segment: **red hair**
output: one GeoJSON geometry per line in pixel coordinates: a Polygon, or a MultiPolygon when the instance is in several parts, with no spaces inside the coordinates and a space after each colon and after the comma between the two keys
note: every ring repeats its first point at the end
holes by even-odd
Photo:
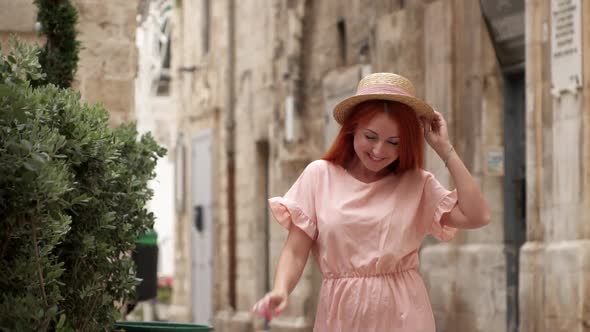
{"type": "Polygon", "coordinates": [[[364,125],[370,121],[374,116],[380,112],[385,112],[384,103],[387,103],[388,109],[387,114],[399,124],[400,136],[399,155],[398,159],[388,166],[391,171],[399,174],[412,169],[423,168],[424,158],[424,139],[419,120],[414,111],[408,106],[398,102],[378,100],[374,100],[364,102],[356,106],[345,120],[331,147],[322,159],[339,165],[343,167],[355,158],[355,154],[353,142],[355,130],[360,126],[364,125]]]}

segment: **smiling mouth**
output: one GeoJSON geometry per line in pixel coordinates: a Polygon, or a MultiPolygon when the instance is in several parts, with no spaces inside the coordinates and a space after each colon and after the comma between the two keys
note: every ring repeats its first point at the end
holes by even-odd
{"type": "Polygon", "coordinates": [[[382,161],[386,158],[378,158],[369,153],[368,154],[369,158],[374,161],[378,162],[381,161],[382,161]]]}

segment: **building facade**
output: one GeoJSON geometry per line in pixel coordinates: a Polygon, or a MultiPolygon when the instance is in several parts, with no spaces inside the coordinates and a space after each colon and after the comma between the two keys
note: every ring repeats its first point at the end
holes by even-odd
{"type": "MultiPolygon", "coordinates": [[[[284,194],[307,164],[323,155],[338,129],[331,117],[332,106],[355,91],[358,80],[370,72],[393,71],[412,79],[420,97],[424,98],[446,117],[457,152],[481,185],[492,210],[492,224],[477,231],[463,231],[448,245],[428,239],[421,251],[421,271],[428,286],[439,331],[587,331],[590,317],[590,223],[588,217],[590,189],[590,55],[590,8],[580,0],[476,1],[456,0],[360,1],[190,1],[176,0],[172,50],[172,93],[180,104],[177,170],[187,178],[176,185],[178,211],[175,302],[181,309],[178,319],[212,323],[218,331],[311,331],[321,278],[311,259],[290,300],[288,310],[268,324],[250,314],[251,305],[271,287],[275,266],[287,233],[269,215],[266,198],[284,194]],[[554,81],[571,60],[558,60],[558,48],[580,64],[564,71],[575,74],[554,81]]],[[[426,165],[448,188],[453,186],[441,161],[429,150],[426,165]]]]}
{"type": "MultiPolygon", "coordinates": [[[[135,41],[139,0],[135,0],[120,2],[106,2],[91,0],[74,0],[72,2],[78,11],[77,37],[82,46],[80,51],[77,71],[72,87],[80,92],[83,99],[91,103],[102,102],[109,112],[111,125],[115,126],[127,121],[135,120],[134,111],[134,82],[137,71],[137,52],[135,41]]],[[[37,43],[42,45],[45,41],[36,33],[37,8],[32,1],[12,0],[2,0],[0,4],[0,42],[6,46],[10,35],[15,35],[23,40],[37,43]]]]}
{"type": "Polygon", "coordinates": [[[526,242],[520,251],[521,265],[519,297],[520,301],[521,325],[525,331],[587,331],[590,325],[590,215],[590,124],[590,4],[586,1],[535,1],[526,1],[527,42],[526,47],[526,169],[527,221],[526,242]]]}

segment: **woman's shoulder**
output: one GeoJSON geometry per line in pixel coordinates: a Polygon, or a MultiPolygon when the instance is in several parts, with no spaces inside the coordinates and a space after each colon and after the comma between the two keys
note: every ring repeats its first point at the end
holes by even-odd
{"type": "Polygon", "coordinates": [[[330,170],[332,168],[336,165],[331,162],[322,159],[318,159],[311,162],[306,166],[305,171],[306,172],[316,174],[324,174],[330,170]]]}
{"type": "Polygon", "coordinates": [[[315,171],[324,171],[332,167],[336,166],[336,165],[329,161],[323,160],[324,159],[319,159],[311,162],[310,162],[306,168],[315,171]]]}
{"type": "Polygon", "coordinates": [[[415,182],[424,183],[428,181],[428,180],[435,179],[435,176],[430,172],[424,169],[420,168],[415,168],[417,169],[408,170],[403,173],[400,177],[402,180],[417,183],[415,182]]]}

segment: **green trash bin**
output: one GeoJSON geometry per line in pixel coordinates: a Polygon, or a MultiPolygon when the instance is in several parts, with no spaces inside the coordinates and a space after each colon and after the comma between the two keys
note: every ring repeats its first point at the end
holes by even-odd
{"type": "Polygon", "coordinates": [[[135,249],[132,253],[132,258],[137,267],[136,275],[141,281],[136,288],[136,296],[135,301],[140,302],[156,298],[157,294],[157,280],[158,256],[157,233],[153,230],[151,230],[138,238],[135,249]]]}
{"type": "Polygon", "coordinates": [[[208,326],[184,323],[153,322],[141,322],[125,321],[121,321],[114,324],[115,329],[123,329],[127,332],[152,332],[150,331],[159,332],[194,332],[213,331],[214,329],[208,326]]]}

